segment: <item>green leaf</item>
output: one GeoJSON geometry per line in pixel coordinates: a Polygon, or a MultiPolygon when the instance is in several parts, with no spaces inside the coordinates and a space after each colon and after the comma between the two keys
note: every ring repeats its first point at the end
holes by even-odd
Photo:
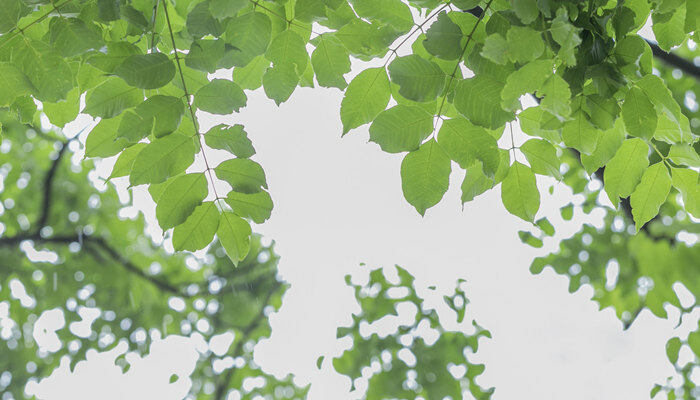
{"type": "Polygon", "coordinates": [[[488,177],[484,174],[482,164],[478,162],[466,169],[466,174],[461,187],[462,192],[461,201],[464,203],[471,201],[477,196],[492,188],[495,184],[494,179],[488,177]]]}
{"type": "Polygon", "coordinates": [[[62,128],[68,123],[76,119],[79,112],[81,92],[76,88],[75,88],[69,92],[66,99],[58,102],[43,102],[43,111],[49,119],[52,124],[62,128]]]}
{"type": "Polygon", "coordinates": [[[523,231],[518,231],[518,235],[520,239],[523,243],[527,244],[535,248],[540,248],[544,245],[541,239],[534,236],[531,232],[523,231]]]}
{"type": "Polygon", "coordinates": [[[262,86],[262,80],[264,74],[270,66],[270,61],[262,55],[259,55],[252,59],[252,61],[247,65],[243,67],[234,68],[232,74],[233,81],[239,85],[243,89],[250,90],[254,90],[262,86]]]}
{"type": "Polygon", "coordinates": [[[11,55],[13,63],[29,78],[36,90],[33,94],[35,98],[41,101],[56,102],[62,100],[74,86],[73,72],[67,61],[56,51],[43,42],[30,40],[25,37],[17,46],[4,50],[11,55]]]}
{"type": "Polygon", "coordinates": [[[326,19],[326,2],[323,0],[297,0],[294,5],[294,15],[297,20],[307,23],[322,21],[326,19]]]}
{"type": "Polygon", "coordinates": [[[561,162],[557,156],[555,147],[548,142],[540,139],[531,139],[521,145],[520,149],[527,159],[533,172],[537,174],[553,176],[559,180],[562,179],[560,168],[561,162]]]}
{"type": "Polygon", "coordinates": [[[596,94],[585,96],[585,100],[582,104],[582,107],[588,115],[591,122],[597,127],[603,130],[607,130],[612,128],[620,113],[621,108],[619,106],[616,98],[604,97],[596,94]]]}
{"type": "Polygon", "coordinates": [[[562,118],[560,119],[565,119],[569,117],[571,113],[570,101],[571,97],[571,92],[568,84],[563,78],[555,74],[549,77],[541,88],[537,90],[537,95],[544,97],[540,103],[542,109],[562,118]]]}
{"type": "Polygon", "coordinates": [[[192,41],[189,51],[185,57],[185,65],[191,68],[211,73],[215,72],[219,67],[219,61],[223,58],[226,51],[224,41],[219,39],[212,40],[204,39],[192,41]]]}
{"type": "Polygon", "coordinates": [[[295,67],[298,75],[301,75],[306,68],[309,58],[306,48],[306,41],[298,34],[292,30],[285,30],[274,37],[265,54],[266,58],[271,61],[276,66],[284,64],[290,64],[295,67]]]}
{"type": "Polygon", "coordinates": [[[697,218],[700,218],[700,174],[696,171],[689,169],[672,168],[672,185],[678,189],[682,196],[685,210],[697,218]]]}
{"type": "Polygon", "coordinates": [[[423,141],[433,132],[433,116],[420,107],[404,105],[397,105],[380,113],[375,119],[369,129],[370,137],[370,141],[379,144],[383,151],[390,153],[398,153],[406,151],[412,151],[418,149],[423,141]]]}
{"type": "Polygon", "coordinates": [[[227,196],[226,201],[231,207],[235,214],[244,218],[248,218],[252,220],[256,223],[262,223],[268,219],[269,219],[273,208],[273,202],[268,192],[264,191],[253,193],[242,193],[231,191],[227,196]]]}
{"type": "Polygon", "coordinates": [[[128,140],[117,137],[118,128],[121,118],[113,118],[109,119],[103,119],[90,131],[86,141],[86,157],[99,157],[104,158],[116,155],[130,144],[128,140]]]}
{"type": "Polygon", "coordinates": [[[496,139],[488,133],[486,129],[472,124],[464,118],[453,118],[444,121],[440,129],[437,139],[438,142],[450,158],[459,164],[461,168],[467,169],[471,166],[478,160],[482,163],[484,172],[488,177],[493,177],[500,163],[500,157],[496,139]]]}
{"type": "Polygon", "coordinates": [[[135,186],[148,183],[158,183],[163,182],[170,177],[177,175],[185,171],[194,161],[195,147],[194,137],[190,135],[185,135],[174,133],[151,142],[139,153],[134,161],[130,178],[130,186],[135,186]]]}
{"type": "Polygon", "coordinates": [[[652,74],[649,74],[638,80],[635,84],[644,91],[656,109],[660,117],[659,126],[662,120],[667,120],[676,125],[677,134],[681,141],[688,143],[693,142],[688,119],[681,112],[680,106],[674,99],[670,91],[662,79],[652,74]]]}
{"type": "Polygon", "coordinates": [[[636,138],[631,138],[624,141],[613,157],[606,166],[604,174],[604,186],[609,198],[614,205],[618,204],[619,199],[629,196],[633,191],[642,176],[648,165],[648,157],[649,147],[643,140],[636,138]]]}
{"type": "Polygon", "coordinates": [[[359,19],[353,17],[350,22],[345,24],[333,34],[345,45],[351,55],[364,61],[368,61],[376,57],[382,57],[388,50],[388,46],[400,35],[393,27],[376,24],[371,24],[359,19]]]}
{"type": "Polygon", "coordinates": [[[238,12],[249,4],[249,0],[209,0],[209,8],[211,15],[220,20],[229,17],[235,16],[238,12]]]}
{"type": "Polygon", "coordinates": [[[450,159],[437,142],[430,140],[422,145],[418,150],[408,153],[402,161],[401,168],[402,189],[405,198],[418,212],[422,217],[426,210],[439,202],[447,190],[449,183],[449,177],[451,170],[450,159]]]}
{"type": "Polygon", "coordinates": [[[343,135],[352,129],[356,128],[373,120],[381,111],[385,110],[391,96],[390,82],[384,68],[369,68],[364,70],[353,79],[348,86],[341,104],[340,113],[341,119],[343,126],[343,135]]]}
{"type": "Polygon", "coordinates": [[[204,1],[195,5],[191,10],[187,16],[186,23],[187,30],[192,37],[199,38],[209,35],[218,36],[221,34],[222,28],[221,23],[213,17],[210,11],[210,1],[204,1]]]}
{"type": "Polygon", "coordinates": [[[390,26],[401,32],[407,32],[412,28],[414,24],[410,8],[400,0],[352,0],[351,2],[356,13],[361,17],[373,22],[377,22],[383,25],[385,24],[390,26]]]}
{"type": "Polygon", "coordinates": [[[645,92],[633,86],[627,94],[621,109],[622,116],[628,133],[633,136],[639,137],[645,139],[651,139],[656,129],[658,120],[654,107],[645,92]]]}
{"type": "Polygon", "coordinates": [[[19,69],[12,64],[4,62],[0,62],[0,86],[3,90],[0,90],[0,107],[6,107],[12,104],[16,98],[33,93],[35,89],[28,77],[19,69]]]}
{"type": "Polygon", "coordinates": [[[222,212],[217,232],[217,236],[221,245],[225,249],[226,253],[231,260],[234,266],[238,266],[239,261],[243,260],[249,251],[250,247],[250,242],[251,228],[248,222],[234,214],[230,212],[222,212]]]}
{"type": "Polygon", "coordinates": [[[114,74],[120,77],[131,86],[146,89],[155,89],[164,86],[171,81],[174,76],[176,71],[175,66],[168,56],[162,53],[155,52],[147,54],[130,55],[115,69],[114,74]]]}
{"type": "Polygon", "coordinates": [[[567,65],[572,66],[576,64],[576,53],[582,41],[579,35],[581,29],[570,23],[566,9],[567,8],[562,7],[557,10],[556,18],[552,22],[549,32],[550,32],[555,42],[560,45],[560,47],[557,56],[563,60],[567,65]]]}
{"type": "Polygon", "coordinates": [[[445,75],[437,64],[414,54],[397,58],[390,63],[388,69],[392,81],[400,86],[399,93],[404,97],[410,100],[420,102],[425,102],[434,100],[442,91],[445,84],[445,75]]]}
{"type": "Polygon", "coordinates": [[[0,7],[3,11],[0,14],[0,34],[3,34],[15,28],[20,18],[28,14],[31,10],[22,0],[0,0],[0,7]]]}
{"type": "Polygon", "coordinates": [[[534,30],[528,27],[512,26],[508,31],[506,37],[508,45],[508,54],[511,61],[519,63],[526,63],[539,57],[544,51],[544,42],[540,32],[534,30]]]}
{"type": "Polygon", "coordinates": [[[581,162],[587,172],[591,174],[605,165],[615,154],[621,145],[626,136],[625,130],[623,126],[622,119],[618,118],[613,128],[602,132],[598,136],[594,151],[589,155],[581,154],[581,162]]]}
{"type": "Polygon", "coordinates": [[[326,87],[336,87],[342,90],[348,85],[343,76],[346,73],[350,72],[351,66],[348,52],[342,43],[335,36],[324,34],[319,36],[316,48],[313,52],[311,59],[312,65],[319,85],[326,87]]]}
{"type": "Polygon", "coordinates": [[[103,42],[101,38],[94,29],[90,29],[84,22],[76,18],[52,18],[49,23],[49,40],[52,46],[64,57],[72,57],[103,46],[103,42]]]}
{"type": "Polygon", "coordinates": [[[212,148],[225,150],[240,158],[248,158],[255,154],[255,151],[250,140],[248,138],[243,126],[239,124],[232,126],[228,126],[220,124],[211,128],[204,136],[205,143],[212,148]]]}
{"type": "Polygon", "coordinates": [[[267,189],[267,185],[264,172],[261,166],[257,163],[248,159],[231,159],[223,162],[214,169],[218,178],[224,180],[232,186],[233,190],[244,193],[254,193],[259,191],[263,188],[267,189]]]}
{"type": "Polygon", "coordinates": [[[533,222],[540,205],[540,196],[537,188],[535,176],[530,168],[516,161],[510,167],[508,174],[502,183],[501,192],[502,201],[508,212],[526,221],[533,222]]]}
{"type": "Polygon", "coordinates": [[[110,175],[109,179],[126,176],[130,174],[132,167],[134,161],[136,157],[147,145],[147,143],[137,143],[123,150],[117,159],[110,175]]]}
{"type": "Polygon", "coordinates": [[[666,345],[666,352],[668,359],[672,364],[676,364],[678,360],[680,348],[681,348],[682,344],[681,340],[677,337],[672,337],[674,338],[669,339],[666,345]]]}
{"type": "Polygon", "coordinates": [[[499,65],[503,65],[507,63],[509,58],[509,45],[505,38],[500,33],[495,33],[486,37],[483,47],[480,54],[484,57],[499,65]]]}
{"type": "Polygon", "coordinates": [[[267,69],[262,79],[264,90],[269,99],[273,99],[278,106],[283,102],[287,101],[296,88],[299,81],[299,78],[294,66],[290,64],[280,64],[267,69]]]}
{"type": "Polygon", "coordinates": [[[85,101],[86,105],[84,112],[95,117],[110,118],[120,114],[123,110],[135,106],[143,101],[143,94],[142,90],[129,86],[121,79],[117,77],[110,77],[103,83],[92,89],[87,92],[85,101]]]}
{"type": "Polygon", "coordinates": [[[23,96],[16,99],[11,106],[10,109],[16,116],[18,121],[22,123],[28,123],[32,122],[37,111],[37,106],[33,99],[29,96],[23,96]]]}
{"type": "Polygon", "coordinates": [[[547,218],[542,218],[538,220],[535,223],[542,231],[545,235],[550,236],[554,236],[555,232],[555,228],[547,218]]]}
{"type": "Polygon", "coordinates": [[[686,38],[686,32],[684,28],[686,16],[686,7],[684,3],[671,12],[662,14],[656,12],[652,13],[652,29],[659,46],[666,51],[670,51],[672,47],[682,44],[686,38]]]}
{"type": "Polygon", "coordinates": [[[630,202],[637,232],[639,231],[644,224],[653,218],[658,214],[660,207],[666,200],[671,188],[671,178],[667,169],[663,162],[659,162],[646,169],[639,184],[630,197],[630,202]]]}
{"type": "Polygon", "coordinates": [[[521,128],[527,135],[540,137],[554,143],[557,143],[561,142],[561,136],[557,129],[560,125],[559,121],[555,116],[539,107],[529,107],[519,113],[518,118],[521,128]],[[555,122],[554,126],[549,126],[550,122],[555,122]]]}
{"type": "Polygon", "coordinates": [[[175,177],[169,182],[160,196],[157,202],[156,211],[156,217],[162,230],[166,230],[182,223],[189,217],[197,206],[206,198],[208,191],[207,179],[203,172],[202,173],[186,174],[175,177]]]}
{"type": "Polygon", "coordinates": [[[205,248],[213,239],[219,227],[220,215],[214,201],[210,202],[205,202],[195,208],[191,215],[181,224],[174,227],[172,239],[173,247],[176,251],[196,251],[205,248]]]}
{"type": "Polygon", "coordinates": [[[517,16],[524,24],[528,25],[535,21],[539,15],[539,10],[537,4],[537,0],[510,0],[511,5],[514,11],[517,16]]]}
{"type": "Polygon", "coordinates": [[[233,66],[242,67],[246,65],[257,56],[265,53],[270,42],[271,34],[271,23],[268,16],[259,12],[250,12],[243,15],[233,18],[228,22],[224,37],[229,44],[239,50],[231,55],[233,66]]]}
{"type": "Polygon", "coordinates": [[[431,54],[439,58],[447,60],[455,60],[459,58],[462,53],[462,45],[461,47],[462,33],[460,27],[451,20],[447,13],[441,12],[438,16],[437,20],[430,26],[426,33],[426,38],[423,42],[424,48],[431,54]]]}
{"type": "Polygon", "coordinates": [[[574,212],[574,208],[573,204],[569,204],[561,208],[560,212],[563,220],[568,221],[572,220],[574,212]]]}
{"type": "Polygon", "coordinates": [[[572,115],[572,119],[564,124],[562,131],[562,138],[566,146],[573,148],[584,154],[591,154],[595,149],[598,139],[598,137],[601,133],[592,125],[583,111],[578,111],[572,115]]]}
{"type": "Polygon", "coordinates": [[[238,112],[241,108],[245,106],[247,102],[247,97],[241,88],[234,82],[224,79],[214,79],[208,84],[199,89],[196,93],[194,99],[194,105],[200,110],[215,114],[220,114],[224,115],[233,113],[234,111],[238,112]]]}
{"type": "Polygon", "coordinates": [[[551,60],[535,60],[517,69],[507,77],[506,83],[501,92],[501,105],[506,110],[514,110],[521,107],[519,100],[520,96],[529,93],[533,93],[544,85],[544,83],[553,73],[553,64],[551,60]]]}
{"type": "Polygon", "coordinates": [[[150,132],[152,125],[152,121],[147,121],[133,109],[128,109],[121,116],[121,121],[118,128],[117,135],[119,138],[123,138],[127,140],[131,143],[135,143],[146,137],[150,132]]]}
{"type": "Polygon", "coordinates": [[[107,50],[106,54],[101,52],[91,56],[86,60],[89,64],[103,71],[111,74],[119,65],[123,63],[126,58],[132,55],[140,54],[140,51],[138,47],[128,42],[107,42],[106,46],[107,50]]]}
{"type": "Polygon", "coordinates": [[[184,110],[184,105],[181,99],[173,96],[155,95],[150,97],[142,103],[137,106],[134,111],[143,119],[149,128],[147,133],[152,133],[157,137],[161,137],[171,133],[177,130],[180,124],[184,110]]]}
{"type": "Polygon", "coordinates": [[[689,145],[678,144],[671,146],[668,154],[668,158],[676,164],[683,165],[694,168],[700,168],[700,157],[693,147],[689,145]]]}
{"type": "Polygon", "coordinates": [[[491,129],[498,129],[503,127],[505,123],[514,119],[514,113],[505,111],[501,107],[500,96],[494,96],[493,93],[499,93],[503,90],[504,84],[490,76],[486,75],[477,75],[475,77],[461,81],[455,88],[454,100],[454,105],[457,110],[468,119],[471,123],[491,129]]]}

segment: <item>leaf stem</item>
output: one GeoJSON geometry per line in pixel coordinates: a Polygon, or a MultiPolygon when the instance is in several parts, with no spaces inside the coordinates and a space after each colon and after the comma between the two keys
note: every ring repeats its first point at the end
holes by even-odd
{"type": "Polygon", "coordinates": [[[0,49],[6,44],[10,42],[13,38],[19,34],[24,35],[24,31],[32,26],[37,23],[42,21],[54,12],[57,12],[61,6],[62,7],[73,0],[66,0],[59,4],[53,4],[53,8],[35,20],[31,22],[22,28],[15,26],[15,31],[11,31],[2,36],[4,37],[9,34],[10,35],[7,40],[0,44],[0,49]]]}
{"type": "Polygon", "coordinates": [[[190,100],[191,94],[188,92],[178,53],[178,50],[175,42],[168,11],[167,4],[167,0],[164,0],[162,3],[169,33],[171,40],[175,59],[182,85],[191,118],[194,126],[195,134],[199,141],[203,160],[205,164],[206,170],[210,180],[214,194],[217,200],[221,199],[216,190],[215,181],[212,174],[212,169],[209,164],[204,148],[205,144],[203,140],[203,135],[199,130],[196,116],[190,100]]]}
{"type": "Polygon", "coordinates": [[[449,80],[445,89],[445,94],[442,99],[441,103],[436,116],[437,117],[434,124],[433,131],[435,131],[437,124],[437,120],[441,119],[442,112],[449,90],[464,56],[476,30],[480,23],[483,19],[493,0],[489,0],[482,12],[479,16],[474,26],[469,34],[456,63],[449,80]]]}
{"type": "Polygon", "coordinates": [[[383,66],[386,67],[389,62],[392,58],[392,56],[398,56],[397,52],[401,46],[405,44],[418,30],[422,31],[422,27],[434,17],[438,13],[446,8],[450,4],[447,3],[429,15],[422,23],[418,24],[414,24],[413,30],[407,34],[407,36],[393,49],[389,48],[390,52],[388,57],[383,66]]]}

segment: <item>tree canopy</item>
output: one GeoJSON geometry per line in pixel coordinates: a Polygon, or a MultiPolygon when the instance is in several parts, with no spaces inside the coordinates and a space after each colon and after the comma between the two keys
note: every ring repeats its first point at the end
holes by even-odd
{"type": "MultiPolygon", "coordinates": [[[[106,348],[122,337],[144,337],[131,345],[145,352],[150,335],[134,333],[156,328],[163,336],[204,319],[200,333],[208,337],[233,329],[237,337],[232,351],[251,366],[230,368],[221,376],[205,366],[196,375],[193,393],[218,398],[242,377],[265,374],[252,364],[246,343],[268,335],[265,307],[278,308],[285,288],[276,278],[274,253],[250,228],[273,217],[274,187],[268,187],[263,167],[255,159],[255,148],[242,124],[201,129],[204,118],[238,112],[247,105],[247,93],[261,88],[277,105],[289,100],[297,87],[327,87],[345,92],[338,115],[344,136],[368,128],[370,141],[389,154],[401,154],[400,178],[405,199],[422,215],[444,198],[453,168],[463,171],[462,200],[463,204],[492,189],[500,190],[504,210],[532,225],[518,234],[525,243],[537,247],[556,233],[553,223],[542,217],[540,180],[555,180],[571,189],[577,201],[560,209],[563,219],[596,211],[605,213],[603,226],[584,225],[578,233],[562,241],[558,251],[535,260],[530,269],[536,274],[548,266],[569,279],[571,292],[589,284],[601,308],[612,307],[627,327],[644,308],[665,319],[669,305],[688,315],[697,305],[678,294],[677,283],[695,296],[700,292],[698,225],[700,210],[698,78],[700,2],[689,0],[627,1],[477,0],[0,0],[0,108],[2,128],[0,253],[4,262],[0,288],[14,326],[1,335],[8,350],[4,368],[31,360],[35,367],[19,370],[0,390],[15,393],[40,368],[48,373],[65,353],[77,362],[88,347],[106,348]],[[90,179],[91,159],[117,158],[109,180],[124,179],[133,187],[145,185],[156,204],[156,221],[168,234],[174,254],[145,236],[143,218],[117,219],[123,206],[112,186],[90,179]],[[70,322],[81,322],[81,307],[102,309],[88,338],[62,337],[74,342],[51,354],[36,354],[36,344],[16,337],[32,327],[41,312],[60,307],[70,322]],[[84,144],[61,130],[77,118],[90,119],[84,144]],[[60,270],[31,260],[36,249],[47,248],[60,270]],[[209,249],[207,262],[194,268],[188,252],[209,249]],[[62,160],[83,144],[87,161],[69,163],[62,160]],[[246,311],[228,322],[219,310],[227,306],[246,311]],[[15,292],[19,283],[34,301],[24,305],[15,292]],[[230,157],[215,166],[211,151],[224,150],[230,157]],[[522,143],[515,142],[514,125],[528,136],[522,143]],[[654,34],[655,42],[637,34],[644,26],[654,34]],[[169,305],[170,296],[178,298],[179,312],[169,305]]],[[[392,372],[371,378],[367,396],[441,396],[467,388],[477,399],[492,393],[473,384],[470,361],[460,357],[467,374],[433,392],[433,381],[419,374],[409,386],[398,388],[392,372]]],[[[667,382],[654,387],[671,397],[692,398],[698,394],[690,375],[700,353],[698,331],[685,338],[673,338],[667,345],[669,359],[685,379],[679,387],[667,382]],[[695,354],[693,363],[677,364],[680,348],[688,347],[695,354]]],[[[359,366],[368,366],[368,352],[345,355],[333,363],[339,371],[356,378],[359,366]]],[[[476,347],[471,336],[443,331],[433,348],[476,347]]],[[[399,350],[393,338],[378,342],[354,336],[355,345],[399,350]]],[[[390,314],[393,306],[374,301],[362,305],[365,313],[390,314]]],[[[289,387],[293,396],[303,396],[305,389],[265,376],[272,387],[289,387]]],[[[207,354],[209,365],[220,356],[207,354]]]]}

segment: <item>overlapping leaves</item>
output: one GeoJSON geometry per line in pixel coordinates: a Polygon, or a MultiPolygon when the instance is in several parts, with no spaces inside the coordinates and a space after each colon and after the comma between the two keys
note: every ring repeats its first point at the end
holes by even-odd
{"type": "MultiPolygon", "coordinates": [[[[658,175],[686,194],[686,211],[697,210],[696,190],[689,175],[698,158],[689,121],[663,80],[651,74],[650,49],[634,32],[652,15],[654,31],[663,50],[679,44],[695,33],[698,10],[684,1],[651,5],[641,0],[615,7],[597,2],[577,3],[470,1],[447,5],[441,1],[294,1],[201,1],[194,4],[140,0],[128,5],[107,0],[92,7],[68,3],[55,6],[75,13],[54,15],[51,6],[7,0],[0,41],[0,67],[5,84],[0,91],[0,103],[29,115],[32,111],[31,97],[44,103],[49,120],[60,127],[78,113],[72,104],[86,91],[84,113],[101,119],[88,137],[88,156],[107,157],[121,153],[118,176],[128,176],[132,185],[166,184],[150,191],[158,194],[186,172],[203,173],[212,191],[216,179],[227,179],[245,172],[253,161],[235,164],[243,170],[216,175],[208,162],[204,171],[188,171],[198,152],[206,160],[210,147],[232,151],[239,134],[233,131],[230,139],[223,138],[229,127],[200,133],[197,110],[217,114],[235,113],[247,104],[245,91],[261,87],[278,104],[288,100],[297,87],[318,85],[346,89],[340,112],[344,133],[371,122],[370,138],[389,153],[409,152],[405,165],[427,151],[423,146],[435,146],[466,171],[464,201],[503,182],[506,210],[533,222],[540,206],[533,174],[560,177],[557,158],[561,148],[577,149],[584,163],[607,168],[606,191],[614,202],[632,194],[638,228],[654,216],[666,197],[653,183],[658,175]],[[542,138],[522,146],[527,165],[519,161],[517,144],[494,146],[506,126],[518,119],[528,134],[542,138]],[[385,57],[384,67],[369,67],[347,83],[351,56],[363,60],[385,57]],[[668,175],[656,167],[643,179],[646,168],[639,156],[645,151],[664,151],[663,165],[668,175]],[[414,39],[411,54],[398,56],[389,46],[406,33],[399,46],[414,39]],[[534,110],[522,111],[519,96],[536,95],[541,104],[534,110]],[[423,34],[417,37],[410,6],[421,10],[423,34]],[[207,73],[233,67],[232,79],[207,79],[207,73]],[[617,150],[617,140],[609,140],[613,126],[624,140],[617,150]],[[637,157],[624,158],[631,144],[636,144],[637,157]],[[451,120],[462,121],[456,130],[439,127],[456,124],[451,120]],[[326,33],[316,33],[320,24],[326,33]],[[464,75],[465,67],[475,75],[464,75]]],[[[203,201],[212,201],[225,221],[232,253],[245,253],[246,220],[258,223],[268,219],[272,205],[264,185],[242,189],[234,178],[232,193],[205,193],[203,197],[178,212],[188,218],[203,201]]],[[[441,200],[452,168],[406,168],[401,169],[406,198],[421,213],[441,200]]],[[[179,230],[215,231],[215,218],[201,211],[179,230]]],[[[254,155],[247,151],[231,153],[243,160],[254,155]]]]}

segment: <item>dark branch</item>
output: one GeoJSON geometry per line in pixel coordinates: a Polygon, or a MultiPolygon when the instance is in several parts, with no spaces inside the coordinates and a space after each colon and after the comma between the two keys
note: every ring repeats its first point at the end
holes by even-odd
{"type": "Polygon", "coordinates": [[[684,73],[692,76],[697,79],[700,79],[700,68],[690,61],[673,53],[667,52],[662,49],[655,43],[647,40],[647,42],[651,48],[654,56],[670,66],[679,69],[684,73]]]}
{"type": "Polygon", "coordinates": [[[36,224],[37,225],[36,232],[39,233],[42,228],[46,226],[50,213],[52,190],[53,192],[53,182],[60,163],[68,147],[67,142],[62,143],[57,156],[53,161],[44,179],[42,200],[40,212],[41,212],[36,224]]]}
{"type": "Polygon", "coordinates": [[[128,259],[122,255],[112,247],[109,244],[103,237],[89,237],[89,240],[83,242],[90,244],[95,244],[103,250],[115,261],[123,266],[128,271],[141,278],[150,282],[161,290],[167,292],[182,296],[186,296],[186,293],[170,283],[147,274],[140,268],[135,265],[128,259]]]}
{"type": "Polygon", "coordinates": [[[184,297],[190,297],[185,291],[166,281],[153,276],[149,275],[116,250],[102,237],[75,234],[73,235],[61,235],[49,237],[43,237],[38,233],[32,233],[30,234],[22,234],[11,237],[0,238],[0,246],[10,246],[17,245],[25,240],[29,240],[41,243],[53,243],[65,245],[72,243],[81,243],[89,251],[94,255],[100,254],[94,252],[100,249],[103,251],[116,263],[129,272],[149,282],[161,290],[167,292],[184,297]]]}

